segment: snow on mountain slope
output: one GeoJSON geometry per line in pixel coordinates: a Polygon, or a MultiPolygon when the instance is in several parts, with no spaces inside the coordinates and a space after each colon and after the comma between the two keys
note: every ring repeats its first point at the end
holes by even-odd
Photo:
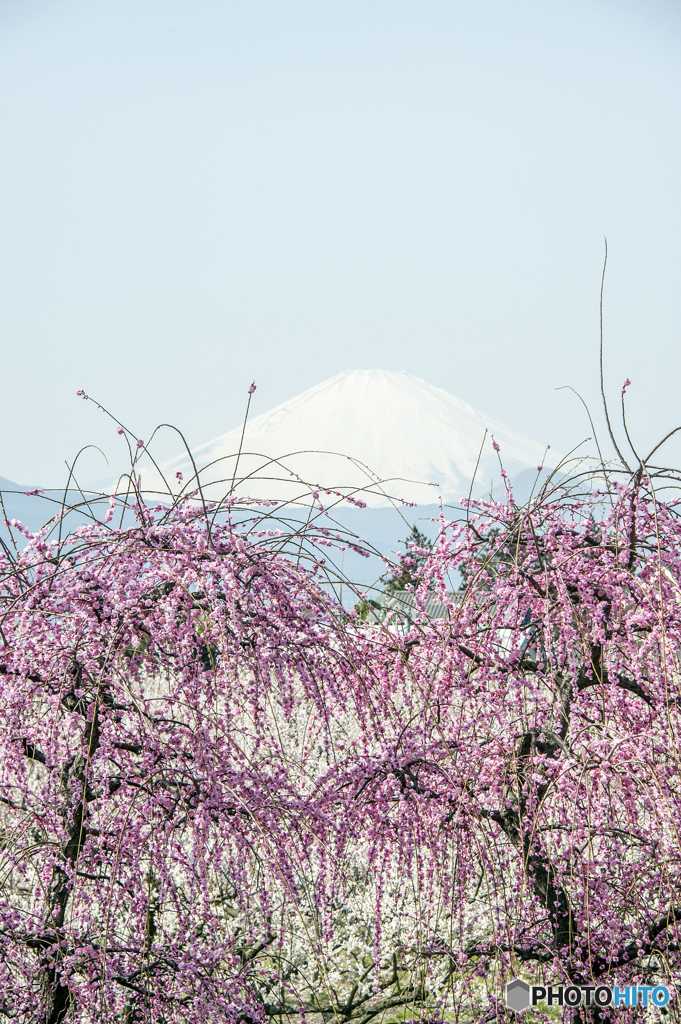
{"type": "MultiPolygon", "coordinates": [[[[236,473],[235,495],[291,501],[308,490],[296,481],[296,475],[306,484],[336,489],[359,497],[372,507],[386,507],[393,497],[421,504],[455,500],[468,493],[480,454],[474,489],[488,488],[493,477],[500,486],[498,457],[492,446],[492,436],[499,445],[502,460],[508,475],[545,462],[545,445],[528,439],[438,387],[405,372],[378,370],[355,370],[342,372],[263,414],[252,417],[246,427],[241,456],[236,464],[242,430],[240,426],[193,450],[193,457],[212,498],[228,493],[236,473]]],[[[163,472],[175,491],[175,472],[181,470],[186,486],[194,471],[186,455],[163,465],[163,472]]],[[[147,469],[143,471],[144,491],[166,489],[156,474],[147,469]]]]}

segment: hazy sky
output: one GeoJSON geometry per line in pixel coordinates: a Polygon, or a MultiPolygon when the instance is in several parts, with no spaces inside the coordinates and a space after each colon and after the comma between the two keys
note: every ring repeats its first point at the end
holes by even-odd
{"type": "MultiPolygon", "coordinates": [[[[146,439],[155,422],[173,420],[196,445],[238,424],[252,378],[258,382],[253,411],[265,410],[344,368],[377,367],[415,372],[535,439],[565,450],[590,432],[578,399],[557,387],[571,384],[598,410],[598,303],[604,234],[611,248],[606,287],[606,373],[615,407],[625,375],[632,378],[629,405],[633,434],[642,447],[681,421],[680,196],[681,5],[652,0],[0,0],[0,326],[2,345],[0,476],[47,485],[62,481],[64,461],[86,442],[100,443],[120,469],[116,434],[97,410],[74,397],[84,387],[146,439]]],[[[91,460],[83,469],[84,479],[107,476],[105,464],[91,460]]]]}

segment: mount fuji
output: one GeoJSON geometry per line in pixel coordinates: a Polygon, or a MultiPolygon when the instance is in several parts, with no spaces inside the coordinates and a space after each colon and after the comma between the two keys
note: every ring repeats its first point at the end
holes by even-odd
{"type": "MultiPolygon", "coordinates": [[[[242,498],[271,499],[287,503],[286,517],[305,520],[310,512],[310,489],[331,489],[368,505],[363,509],[321,494],[323,505],[333,507],[333,520],[371,545],[376,554],[367,560],[347,549],[342,560],[345,576],[370,589],[386,570],[382,557],[392,558],[413,524],[428,536],[436,536],[440,499],[446,506],[445,517],[455,519],[464,513],[458,499],[467,495],[484,496],[494,480],[494,493],[504,499],[499,458],[514,483],[514,498],[522,504],[538,483],[537,467],[549,461],[555,467],[560,457],[554,451],[547,460],[545,446],[528,439],[438,387],[404,372],[377,370],[344,371],[247,422],[242,440],[242,425],[191,451],[207,499],[214,500],[231,491],[242,498]],[[399,499],[419,507],[404,509],[399,499]]],[[[7,518],[18,518],[31,529],[38,529],[61,505],[63,491],[50,492],[44,496],[27,494],[28,489],[0,479],[7,518]]],[[[168,488],[194,490],[192,461],[186,454],[162,464],[163,477],[142,457],[141,480],[148,499],[168,499],[168,488]],[[175,474],[179,470],[185,479],[178,484],[175,474]]],[[[71,514],[71,528],[86,519],[71,514]]],[[[0,517],[0,537],[8,534],[0,517]]],[[[14,540],[23,547],[23,538],[17,533],[14,540]]]]}
{"type": "MultiPolygon", "coordinates": [[[[354,370],[341,372],[267,412],[248,419],[241,444],[242,427],[238,427],[191,451],[203,485],[213,498],[228,492],[235,478],[234,494],[297,503],[311,488],[330,488],[364,501],[371,508],[389,507],[395,499],[423,505],[452,501],[467,495],[474,479],[474,492],[488,491],[492,478],[500,482],[500,458],[509,477],[533,467],[533,474],[546,460],[546,445],[531,440],[427,381],[402,371],[354,370]]],[[[176,488],[175,473],[181,471],[186,487],[195,472],[186,454],[163,464],[164,477],[176,488]]],[[[153,471],[144,470],[144,490],[167,491],[165,483],[153,471]]]]}

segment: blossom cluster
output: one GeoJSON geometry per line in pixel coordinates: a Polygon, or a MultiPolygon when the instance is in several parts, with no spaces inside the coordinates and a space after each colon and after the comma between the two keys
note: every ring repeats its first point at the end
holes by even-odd
{"type": "Polygon", "coordinates": [[[681,527],[676,512],[639,486],[614,493],[610,511],[582,502],[478,503],[465,523],[441,523],[439,540],[413,564],[416,616],[408,631],[347,614],[316,572],[301,568],[277,530],[238,526],[183,501],[160,513],[138,507],[136,525],[123,530],[97,523],[54,541],[38,533],[18,558],[0,554],[0,864],[0,995],[4,1013],[19,1020],[236,1022],[333,1014],[345,1021],[408,1008],[412,1015],[464,1012],[479,1023],[506,1013],[500,1002],[503,982],[512,977],[626,985],[681,981],[681,867],[679,770],[681,610],[681,527]],[[432,621],[424,607],[438,593],[444,615],[432,621]]]}

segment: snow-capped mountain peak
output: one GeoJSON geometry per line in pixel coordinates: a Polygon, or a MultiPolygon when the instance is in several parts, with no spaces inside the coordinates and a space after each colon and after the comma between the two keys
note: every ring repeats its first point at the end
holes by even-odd
{"type": "MultiPolygon", "coordinates": [[[[241,454],[236,461],[242,430],[240,425],[192,451],[206,485],[219,480],[210,487],[211,497],[228,492],[236,469],[237,495],[291,501],[306,490],[298,481],[355,495],[374,508],[389,505],[393,497],[422,504],[455,500],[468,493],[475,472],[476,489],[499,477],[499,457],[509,475],[544,462],[546,444],[532,441],[433,384],[403,371],[353,370],[341,372],[272,409],[248,419],[241,454]],[[494,449],[493,439],[499,445],[499,456],[494,449]]],[[[182,471],[186,485],[193,472],[189,458],[179,457],[163,466],[166,478],[174,482],[176,470],[182,471]]],[[[148,476],[144,488],[160,486],[148,476]]]]}

